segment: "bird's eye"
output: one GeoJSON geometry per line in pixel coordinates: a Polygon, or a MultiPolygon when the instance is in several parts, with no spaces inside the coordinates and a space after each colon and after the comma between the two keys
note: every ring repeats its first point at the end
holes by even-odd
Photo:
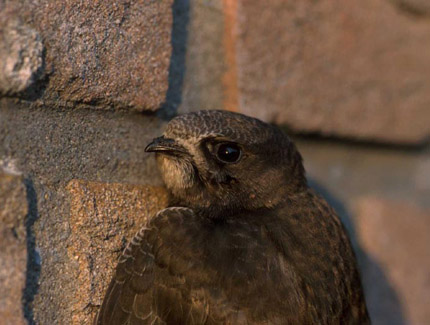
{"type": "Polygon", "coordinates": [[[225,163],[234,163],[238,161],[241,157],[241,151],[239,147],[235,144],[231,143],[222,143],[217,146],[216,155],[217,158],[221,161],[225,163]]]}

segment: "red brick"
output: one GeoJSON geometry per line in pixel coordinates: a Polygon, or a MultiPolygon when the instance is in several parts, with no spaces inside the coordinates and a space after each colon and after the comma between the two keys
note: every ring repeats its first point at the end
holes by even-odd
{"type": "Polygon", "coordinates": [[[76,279],[73,292],[69,292],[66,299],[71,299],[69,304],[71,311],[73,324],[90,324],[102,300],[117,263],[117,260],[125,245],[143,225],[145,220],[167,205],[167,195],[163,188],[146,186],[138,186],[123,184],[111,184],[91,182],[79,180],[73,180],[67,185],[70,201],[70,234],[67,253],[69,259],[66,263],[69,272],[75,272],[71,276],[76,279]]]}
{"type": "Polygon", "coordinates": [[[28,212],[28,207],[25,188],[21,177],[0,172],[0,319],[2,324],[10,325],[21,324],[26,324],[23,313],[23,302],[22,297],[25,285],[27,257],[26,240],[25,218],[28,212]]]}
{"type": "Polygon", "coordinates": [[[27,26],[40,34],[46,49],[44,72],[47,77],[41,84],[36,94],[39,99],[38,103],[53,106],[91,105],[106,109],[117,108],[139,110],[156,110],[165,100],[168,84],[168,73],[171,51],[171,39],[172,17],[171,6],[174,0],[160,1],[89,1],[77,1],[28,0],[0,5],[0,11],[7,11],[9,15],[14,14],[27,26]]]}
{"type": "Polygon", "coordinates": [[[424,1],[402,0],[359,0],[349,1],[333,0],[311,1],[275,0],[267,2],[237,0],[237,67],[239,90],[239,111],[273,122],[287,125],[298,132],[314,132],[345,137],[401,143],[416,143],[425,140],[430,134],[430,45],[430,25],[425,22],[428,5],[424,6],[424,1]],[[408,10],[404,3],[419,5],[419,10],[408,10]]]}
{"type": "MultiPolygon", "coordinates": [[[[426,324],[430,316],[430,284],[429,280],[430,272],[430,248],[428,237],[430,230],[430,210],[424,210],[415,204],[407,201],[396,201],[371,197],[364,197],[357,200],[355,207],[356,217],[356,229],[361,246],[370,259],[376,262],[382,270],[392,288],[400,298],[400,303],[406,323],[411,324],[426,324]]],[[[387,297],[384,291],[379,288],[380,284],[372,267],[364,264],[363,274],[366,290],[366,297],[370,312],[374,317],[373,321],[376,323],[384,321],[384,314],[393,312],[382,308],[387,297]]]]}

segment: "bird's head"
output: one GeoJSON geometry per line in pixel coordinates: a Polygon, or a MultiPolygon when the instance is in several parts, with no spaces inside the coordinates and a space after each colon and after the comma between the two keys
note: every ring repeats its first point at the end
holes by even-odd
{"type": "Polygon", "coordinates": [[[193,208],[207,210],[211,216],[235,214],[243,210],[251,210],[274,207],[289,196],[307,188],[301,157],[291,140],[279,129],[261,121],[241,114],[224,111],[200,111],[179,116],[171,120],[162,136],[154,139],[146,148],[146,152],[155,152],[163,179],[168,189],[176,200],[183,205],[193,208]]]}

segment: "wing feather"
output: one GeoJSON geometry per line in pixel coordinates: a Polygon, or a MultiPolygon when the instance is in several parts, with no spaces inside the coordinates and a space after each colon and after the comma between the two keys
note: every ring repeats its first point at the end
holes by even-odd
{"type": "MultiPolygon", "coordinates": [[[[176,287],[184,283],[184,278],[167,271],[166,267],[175,274],[176,270],[172,270],[169,264],[172,254],[177,254],[180,247],[173,248],[168,244],[164,245],[163,238],[169,238],[182,224],[184,219],[194,215],[191,209],[183,208],[169,208],[159,212],[153,219],[134,236],[120,257],[115,274],[108,288],[104,299],[94,324],[99,325],[134,324],[162,324],[165,318],[182,319],[185,312],[189,313],[190,309],[189,302],[186,298],[181,303],[181,295],[176,287]],[[164,282],[170,284],[172,288],[163,288],[163,280],[156,280],[157,274],[164,274],[166,280],[164,282]],[[179,315],[172,315],[173,311],[179,315]],[[177,305],[175,309],[172,304],[177,305]],[[171,276],[173,279],[166,279],[171,276]]],[[[176,234],[172,241],[182,239],[176,234]]]]}

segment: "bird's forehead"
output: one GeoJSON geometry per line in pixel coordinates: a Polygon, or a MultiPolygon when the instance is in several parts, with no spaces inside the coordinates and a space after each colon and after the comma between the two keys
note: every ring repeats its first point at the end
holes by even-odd
{"type": "Polygon", "coordinates": [[[266,139],[271,136],[271,127],[265,123],[253,118],[232,112],[222,111],[200,111],[179,116],[171,120],[168,124],[164,136],[176,139],[191,139],[189,138],[200,139],[210,137],[224,137],[236,142],[248,143],[259,142],[266,139]]]}

